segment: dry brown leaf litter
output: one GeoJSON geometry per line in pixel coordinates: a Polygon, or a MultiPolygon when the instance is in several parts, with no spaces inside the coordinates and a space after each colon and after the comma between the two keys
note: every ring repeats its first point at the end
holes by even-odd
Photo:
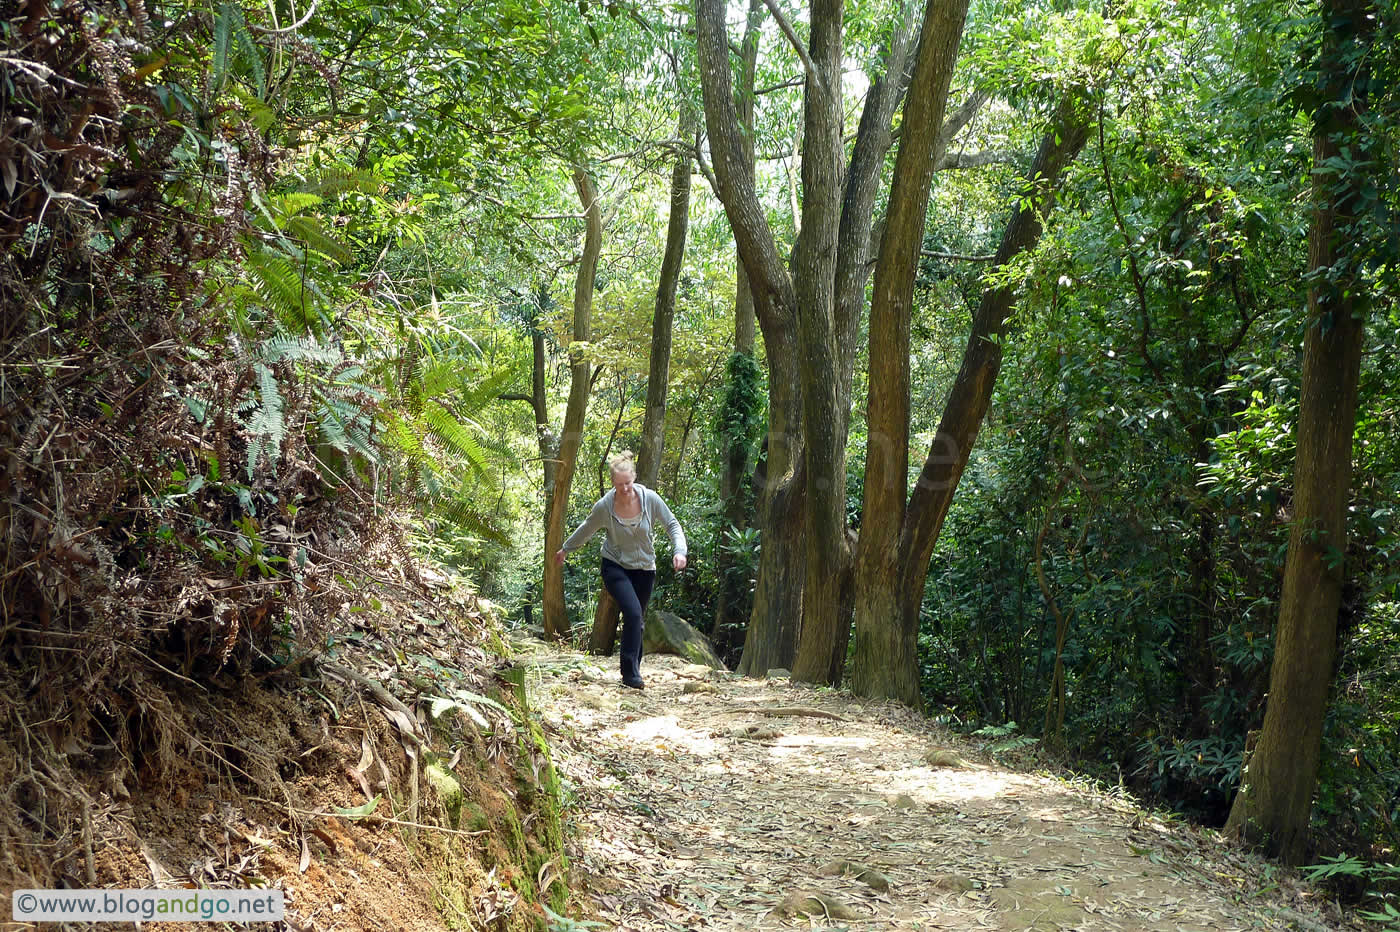
{"type": "MultiPolygon", "coordinates": [[[[171,717],[196,741],[218,752],[222,769],[208,768],[196,754],[178,773],[101,774],[80,771],[92,800],[83,823],[87,856],[68,859],[80,865],[61,882],[74,887],[239,889],[266,885],[284,891],[288,918],[258,928],[304,932],[441,932],[447,928],[500,930],[534,928],[539,911],[511,890],[520,878],[501,826],[527,819],[517,832],[536,834],[537,812],[516,813],[519,742],[508,712],[477,701],[434,713],[433,698],[493,695],[498,658],[484,647],[493,629],[480,622],[484,604],[460,590],[443,587],[435,597],[400,598],[383,588],[384,611],[359,613],[336,634],[335,660],[294,674],[221,683],[222,689],[177,698],[171,717]],[[477,818],[466,830],[452,830],[440,794],[422,776],[430,753],[437,767],[456,774],[477,818]],[[377,798],[371,816],[346,816],[377,798]],[[473,714],[488,720],[490,727],[474,727],[473,714]]],[[[0,860],[0,903],[16,888],[33,885],[34,878],[7,872],[0,860]]],[[[558,879],[558,864],[548,865],[532,881],[538,890],[558,879]]],[[[0,908],[0,932],[36,927],[12,921],[6,905],[0,908]]],[[[162,932],[212,928],[208,923],[161,923],[162,932]]],[[[36,836],[49,852],[64,850],[36,836]]]]}
{"type": "Polygon", "coordinates": [[[1351,928],[1335,909],[1290,875],[1223,843],[1215,832],[1163,821],[1120,798],[1045,775],[1016,772],[994,764],[967,766],[975,751],[901,706],[863,703],[842,692],[715,674],[670,657],[645,658],[646,689],[639,693],[619,689],[613,660],[584,656],[527,645],[531,699],[556,733],[556,762],[571,788],[573,883],[592,898],[597,919],[618,930],[841,928],[868,930],[1113,930],[1151,932],[1351,928]],[[886,888],[861,881],[864,872],[885,879],[886,888]]]}

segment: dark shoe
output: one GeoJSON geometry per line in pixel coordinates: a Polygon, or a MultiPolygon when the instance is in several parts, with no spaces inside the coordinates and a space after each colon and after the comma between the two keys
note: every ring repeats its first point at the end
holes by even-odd
{"type": "Polygon", "coordinates": [[[644,688],[644,682],[639,678],[635,679],[626,679],[622,680],[622,685],[628,688],[640,690],[644,688]]]}

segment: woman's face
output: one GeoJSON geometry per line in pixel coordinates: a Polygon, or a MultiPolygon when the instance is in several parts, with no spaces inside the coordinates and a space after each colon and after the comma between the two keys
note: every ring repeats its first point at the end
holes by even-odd
{"type": "Polygon", "coordinates": [[[635,472],[630,466],[617,469],[613,469],[611,475],[613,486],[617,493],[627,496],[633,494],[633,484],[635,480],[635,472]]]}

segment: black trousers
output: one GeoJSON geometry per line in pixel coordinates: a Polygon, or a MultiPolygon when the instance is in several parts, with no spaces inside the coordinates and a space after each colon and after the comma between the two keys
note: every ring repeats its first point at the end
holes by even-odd
{"type": "Polygon", "coordinates": [[[639,682],[645,610],[651,595],[655,579],[655,570],[626,569],[612,560],[603,559],[601,573],[604,586],[620,606],[623,618],[620,652],[620,664],[622,679],[630,683],[639,682]]]}

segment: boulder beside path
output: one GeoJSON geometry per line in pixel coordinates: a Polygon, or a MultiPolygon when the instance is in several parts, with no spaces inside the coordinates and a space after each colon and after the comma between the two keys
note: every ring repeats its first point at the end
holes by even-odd
{"type": "Polygon", "coordinates": [[[722,670],[727,669],[705,636],[683,619],[669,612],[650,610],[646,614],[643,638],[643,654],[670,654],[682,657],[693,663],[707,666],[713,669],[722,670]]]}

